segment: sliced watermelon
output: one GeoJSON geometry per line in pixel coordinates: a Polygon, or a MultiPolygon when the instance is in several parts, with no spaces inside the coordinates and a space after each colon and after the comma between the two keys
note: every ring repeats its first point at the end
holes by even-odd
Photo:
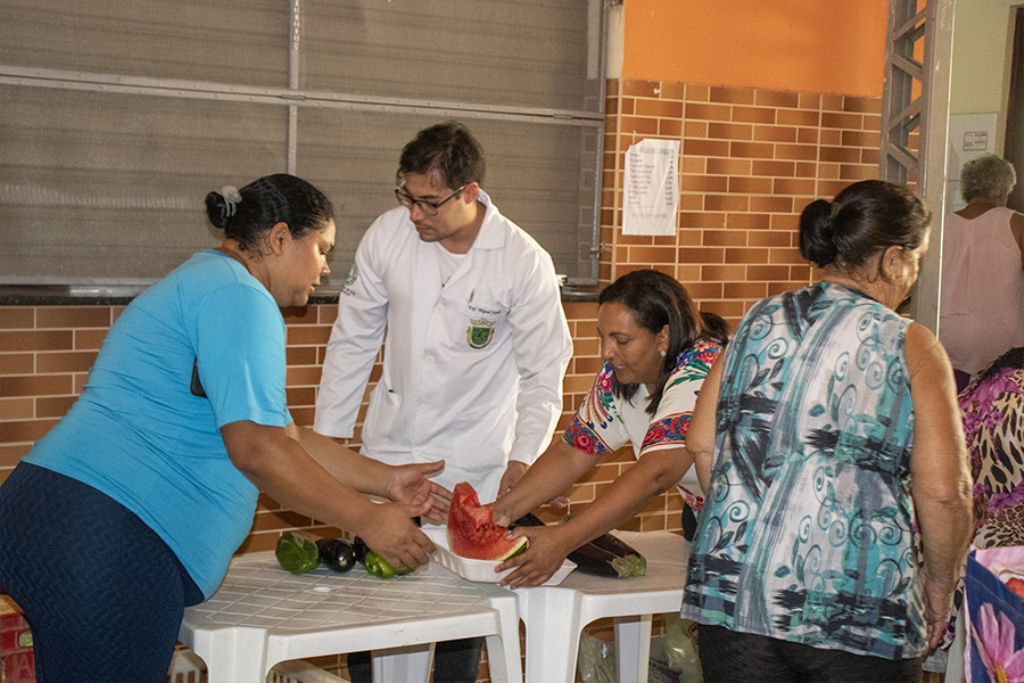
{"type": "Polygon", "coordinates": [[[455,487],[448,517],[448,538],[449,548],[457,555],[467,558],[497,561],[504,560],[524,551],[528,540],[524,537],[511,539],[506,537],[508,528],[494,524],[491,508],[481,506],[476,491],[468,482],[462,482],[455,487]]]}

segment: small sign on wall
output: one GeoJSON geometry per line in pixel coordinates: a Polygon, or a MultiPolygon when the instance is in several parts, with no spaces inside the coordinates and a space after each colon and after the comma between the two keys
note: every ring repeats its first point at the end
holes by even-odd
{"type": "Polygon", "coordinates": [[[679,199],[678,162],[680,147],[679,140],[659,140],[645,139],[630,146],[626,152],[623,200],[623,235],[675,235],[679,199]]]}
{"type": "Polygon", "coordinates": [[[989,150],[989,131],[985,130],[972,130],[963,132],[962,146],[962,150],[966,152],[985,152],[989,150]]]}

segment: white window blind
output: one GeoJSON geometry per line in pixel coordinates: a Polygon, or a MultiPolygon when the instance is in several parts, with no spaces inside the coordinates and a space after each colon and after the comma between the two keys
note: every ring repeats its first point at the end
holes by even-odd
{"type": "Polygon", "coordinates": [[[470,126],[485,148],[488,166],[483,185],[503,212],[536,237],[552,254],[558,271],[581,283],[596,280],[595,246],[603,121],[602,0],[238,0],[234,2],[116,0],[0,0],[0,284],[142,284],[159,278],[198,249],[218,244],[206,226],[202,199],[207,191],[279,171],[293,172],[322,188],[337,205],[338,248],[332,264],[336,280],[344,277],[361,234],[377,214],[395,204],[392,191],[400,148],[421,128],[452,117],[470,126]]]}

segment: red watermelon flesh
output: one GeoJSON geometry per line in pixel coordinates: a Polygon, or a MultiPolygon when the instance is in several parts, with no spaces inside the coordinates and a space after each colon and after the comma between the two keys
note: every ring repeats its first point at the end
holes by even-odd
{"type": "Polygon", "coordinates": [[[448,517],[448,538],[449,548],[457,555],[467,558],[496,561],[507,559],[524,549],[527,542],[527,538],[508,539],[506,536],[508,529],[494,523],[491,509],[480,505],[476,491],[468,482],[461,482],[455,487],[448,517]]]}

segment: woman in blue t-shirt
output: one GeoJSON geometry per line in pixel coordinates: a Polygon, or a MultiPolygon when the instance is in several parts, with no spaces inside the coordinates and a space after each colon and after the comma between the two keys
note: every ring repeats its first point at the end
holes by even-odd
{"type": "Polygon", "coordinates": [[[37,671],[40,681],[164,681],[185,607],[211,596],[222,579],[230,557],[249,532],[260,489],[291,510],[358,534],[395,566],[414,567],[427,562],[431,543],[411,522],[412,515],[441,516],[447,492],[425,479],[443,468],[441,463],[392,467],[362,457],[328,439],[294,425],[286,404],[285,326],[280,307],[305,305],[324,274],[336,234],[331,201],[311,184],[288,174],[260,178],[239,190],[227,188],[206,195],[207,214],[213,226],[225,232],[222,246],[198,253],[138,297],[122,313],[108,333],[83,392],[66,416],[23,459],[0,490],[0,584],[22,607],[34,633],[37,671]],[[358,492],[387,496],[398,504],[376,505],[358,492]]]}

